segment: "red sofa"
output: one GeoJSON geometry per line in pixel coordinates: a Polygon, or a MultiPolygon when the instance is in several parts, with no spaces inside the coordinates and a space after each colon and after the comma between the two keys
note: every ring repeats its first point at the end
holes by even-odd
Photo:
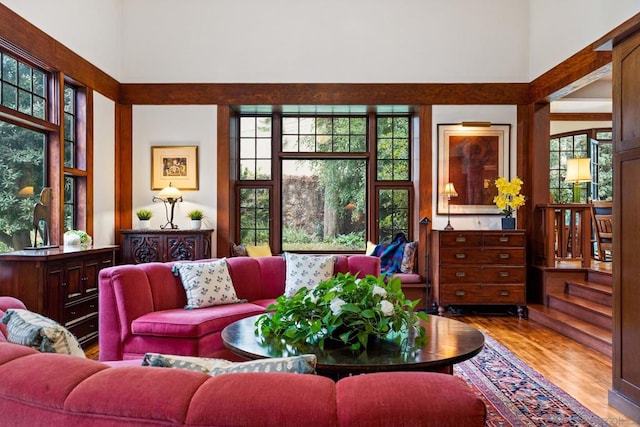
{"type": "Polygon", "coordinates": [[[96,427],[139,426],[276,426],[280,427],[305,425],[324,426],[485,426],[486,406],[460,378],[445,374],[418,372],[375,373],[344,378],[336,383],[323,376],[279,373],[236,373],[213,377],[202,373],[178,369],[145,367],[111,367],[100,362],[67,355],[39,352],[27,347],[0,341],[0,424],[14,427],[89,426],[96,427]]]}
{"type": "MultiPolygon", "coordinates": [[[[228,259],[229,271],[238,297],[249,302],[185,310],[186,294],[179,278],[172,273],[173,262],[115,266],[101,270],[99,276],[99,357],[101,361],[112,361],[130,359],[140,359],[147,352],[207,357],[233,358],[222,343],[221,332],[224,327],[239,319],[266,312],[266,307],[285,291],[286,264],[282,256],[260,258],[238,257],[228,259]]],[[[380,258],[361,255],[346,256],[337,256],[334,272],[350,272],[361,275],[380,275],[380,258]]]]}

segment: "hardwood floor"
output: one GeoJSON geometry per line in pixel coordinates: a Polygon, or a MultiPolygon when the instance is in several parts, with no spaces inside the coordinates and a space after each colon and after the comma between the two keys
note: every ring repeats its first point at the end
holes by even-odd
{"type": "Polygon", "coordinates": [[[612,426],[640,426],[640,420],[634,421],[607,404],[608,393],[612,385],[612,363],[610,358],[586,347],[543,326],[525,319],[509,316],[457,316],[456,319],[472,325],[495,339],[553,383],[561,388],[612,426]]]}
{"type": "MultiPolygon", "coordinates": [[[[563,389],[586,407],[613,426],[640,426],[640,420],[634,421],[607,404],[607,395],[612,383],[612,366],[611,359],[555,332],[537,323],[511,316],[465,315],[453,317],[477,328],[495,339],[553,383],[563,389]]],[[[98,345],[86,349],[88,357],[98,360],[98,345]]]]}

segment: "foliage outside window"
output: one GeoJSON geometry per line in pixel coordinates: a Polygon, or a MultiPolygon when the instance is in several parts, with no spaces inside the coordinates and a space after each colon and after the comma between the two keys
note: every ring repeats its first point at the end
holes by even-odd
{"type": "Polygon", "coordinates": [[[267,117],[242,115],[239,119],[239,206],[240,242],[250,244],[269,243],[279,251],[364,251],[366,240],[391,240],[396,232],[402,231],[409,235],[411,190],[410,171],[410,121],[408,116],[344,115],[275,115],[267,117]],[[376,120],[376,135],[369,135],[369,120],[376,120]],[[370,221],[378,221],[378,227],[372,229],[370,221]],[[273,159],[277,159],[274,174],[270,173],[273,167],[273,159]],[[262,198],[258,196],[256,185],[262,189],[262,198]],[[281,218],[280,222],[267,220],[269,218],[281,218]]]}
{"type": "Polygon", "coordinates": [[[550,140],[550,190],[554,203],[571,203],[573,199],[573,183],[565,183],[567,159],[591,157],[592,173],[592,183],[582,183],[581,202],[586,203],[589,198],[604,200],[610,200],[612,196],[612,165],[613,155],[610,130],[591,130],[582,131],[552,136],[550,140]]]}

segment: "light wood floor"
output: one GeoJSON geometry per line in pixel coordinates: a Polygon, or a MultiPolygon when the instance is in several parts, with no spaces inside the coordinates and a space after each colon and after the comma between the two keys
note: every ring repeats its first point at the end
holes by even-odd
{"type": "MultiPolygon", "coordinates": [[[[612,426],[639,426],[640,422],[635,422],[608,405],[608,393],[612,384],[612,368],[611,359],[576,342],[560,335],[534,322],[512,316],[476,316],[456,316],[455,319],[468,323],[494,338],[534,369],[565,391],[612,426]]],[[[86,354],[97,361],[98,355],[98,345],[88,348],[86,354]]]]}
{"type": "Polygon", "coordinates": [[[611,359],[576,342],[560,335],[534,322],[507,316],[459,316],[454,318],[467,323],[495,339],[550,381],[561,388],[612,426],[638,426],[640,421],[635,422],[607,404],[609,390],[612,385],[612,366],[611,359]]]}

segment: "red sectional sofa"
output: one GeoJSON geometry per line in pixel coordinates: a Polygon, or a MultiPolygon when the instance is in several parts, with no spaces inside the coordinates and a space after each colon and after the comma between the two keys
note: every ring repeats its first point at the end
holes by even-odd
{"type": "MultiPolygon", "coordinates": [[[[249,302],[185,310],[186,294],[179,278],[171,272],[174,262],[116,266],[100,270],[99,279],[99,349],[101,361],[110,361],[141,358],[148,352],[194,356],[232,358],[222,343],[221,336],[222,328],[239,319],[266,312],[266,308],[285,291],[286,265],[283,256],[273,256],[260,258],[238,257],[228,259],[229,271],[238,297],[249,302]]],[[[337,256],[334,272],[351,272],[361,277],[380,274],[380,258],[362,255],[346,256],[337,256]]]]}
{"type": "Polygon", "coordinates": [[[62,354],[42,353],[27,347],[0,341],[0,424],[15,427],[89,426],[96,427],[140,426],[301,426],[484,426],[486,413],[485,405],[460,378],[445,374],[418,372],[401,372],[366,374],[342,379],[336,383],[323,376],[279,373],[236,373],[212,377],[198,372],[176,369],[148,367],[111,367],[100,362],[62,354]]]}

